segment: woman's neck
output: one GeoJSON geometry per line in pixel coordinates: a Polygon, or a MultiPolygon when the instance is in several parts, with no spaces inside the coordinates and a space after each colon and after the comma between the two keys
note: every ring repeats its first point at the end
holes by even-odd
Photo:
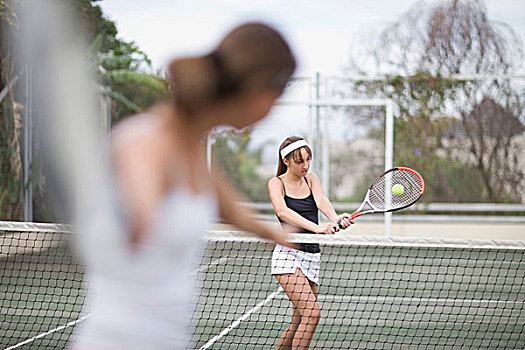
{"type": "Polygon", "coordinates": [[[166,130],[173,134],[178,144],[188,150],[199,148],[203,137],[204,137],[209,129],[204,123],[198,121],[202,119],[202,118],[185,115],[168,104],[165,104],[154,107],[153,112],[162,117],[166,130]]]}
{"type": "Polygon", "coordinates": [[[303,181],[303,176],[299,176],[293,173],[288,170],[288,171],[283,174],[282,177],[286,179],[287,182],[292,183],[298,184],[302,182],[300,181],[303,181]]]}

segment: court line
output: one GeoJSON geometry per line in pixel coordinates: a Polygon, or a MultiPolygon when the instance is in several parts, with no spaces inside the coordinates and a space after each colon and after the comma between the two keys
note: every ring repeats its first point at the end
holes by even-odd
{"type": "Polygon", "coordinates": [[[72,321],[64,325],[43,333],[12,346],[5,349],[3,350],[10,350],[15,349],[21,346],[29,343],[53,333],[64,329],[75,325],[81,322],[82,322],[90,316],[89,314],[87,315],[82,317],[74,321],[72,321]]]}
{"type": "MultiPolygon", "coordinates": [[[[21,346],[32,342],[38,339],[72,326],[82,322],[90,316],[90,314],[86,315],[74,321],[70,322],[65,325],[56,328],[40,334],[33,337],[25,340],[17,344],[4,349],[5,350],[10,350],[15,349],[21,346]]],[[[205,266],[202,266],[198,269],[193,272],[193,274],[204,272],[213,266],[218,265],[230,259],[230,257],[223,257],[213,261],[209,264],[205,266]]]]}
{"type": "MultiPolygon", "coordinates": [[[[198,269],[192,272],[192,274],[194,274],[201,273],[206,271],[210,268],[225,262],[229,260],[238,258],[240,257],[223,257],[216,259],[209,263],[208,265],[202,266],[198,269]]],[[[265,259],[269,259],[269,257],[267,256],[254,256],[250,258],[253,258],[254,260],[258,259],[260,260],[265,259]]]]}
{"type": "Polygon", "coordinates": [[[203,346],[198,350],[203,350],[207,349],[211,346],[218,340],[229,333],[229,332],[235,328],[252,314],[261,308],[271,300],[275,298],[275,297],[284,290],[280,287],[273,292],[267,296],[265,300],[262,301],[255,306],[223,330],[217,335],[211,339],[203,346]]]}
{"type": "Polygon", "coordinates": [[[195,274],[204,272],[213,266],[218,265],[226,261],[232,258],[230,257],[221,257],[209,263],[208,265],[202,266],[198,269],[192,272],[192,274],[195,274]]]}
{"type": "MultiPolygon", "coordinates": [[[[208,269],[212,267],[233,259],[240,258],[237,256],[238,257],[233,256],[235,257],[222,257],[214,260],[207,265],[203,266],[196,270],[191,273],[193,275],[207,271],[208,269]]],[[[269,257],[267,256],[254,256],[250,258],[252,258],[255,260],[259,259],[260,260],[265,259],[269,259],[269,257]]]]}

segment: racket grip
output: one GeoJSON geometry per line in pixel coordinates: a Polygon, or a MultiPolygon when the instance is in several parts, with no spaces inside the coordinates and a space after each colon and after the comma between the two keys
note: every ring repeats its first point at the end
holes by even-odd
{"type": "MultiPolygon", "coordinates": [[[[355,220],[354,215],[353,213],[350,218],[347,218],[351,221],[352,225],[353,223],[354,218],[355,220]]],[[[343,229],[341,222],[342,221],[338,221],[338,227],[339,229],[343,229]]]]}

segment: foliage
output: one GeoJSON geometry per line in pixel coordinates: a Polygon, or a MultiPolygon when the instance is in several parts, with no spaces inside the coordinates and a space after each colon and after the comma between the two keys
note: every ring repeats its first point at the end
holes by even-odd
{"type": "Polygon", "coordinates": [[[146,73],[125,69],[117,69],[109,71],[103,70],[100,79],[104,87],[104,94],[113,101],[112,108],[112,117],[114,122],[132,113],[138,113],[151,106],[159,100],[164,97],[167,91],[167,84],[161,79],[156,76],[146,73]]]}
{"type": "Polygon", "coordinates": [[[18,78],[16,72],[13,57],[12,42],[4,39],[16,33],[18,25],[17,17],[13,10],[15,2],[0,0],[0,46],[0,96],[4,96],[0,103],[0,218],[10,220],[21,219],[22,212],[23,190],[21,146],[20,130],[22,125],[21,113],[23,108],[16,100],[14,94],[14,86],[18,78]]]}
{"type": "Polygon", "coordinates": [[[231,184],[235,184],[236,188],[251,201],[269,201],[268,192],[266,184],[269,179],[265,179],[257,172],[257,168],[261,163],[264,145],[253,148],[251,133],[253,128],[246,128],[241,131],[231,130],[233,129],[221,130],[214,134],[212,149],[212,158],[214,162],[222,171],[231,184]]]}
{"type": "Polygon", "coordinates": [[[165,98],[167,91],[167,83],[156,74],[151,74],[151,59],[135,43],[123,40],[118,37],[118,31],[115,23],[104,16],[100,7],[96,3],[101,0],[60,0],[71,14],[79,19],[80,25],[75,29],[78,33],[78,37],[90,44],[89,53],[99,74],[99,80],[103,87],[102,93],[112,101],[111,110],[112,117],[115,122],[132,113],[138,113],[148,108],[160,99],[165,98]]]}
{"type": "Polygon", "coordinates": [[[480,202],[515,202],[525,199],[525,169],[519,167],[523,155],[523,99],[510,80],[501,78],[471,79],[448,78],[453,74],[468,75],[490,74],[495,76],[506,74],[521,66],[523,55],[523,44],[510,27],[489,21],[484,5],[478,0],[455,0],[433,3],[419,2],[397,22],[384,30],[374,44],[367,47],[365,56],[353,56],[351,64],[354,71],[361,73],[367,70],[386,76],[380,80],[364,80],[355,82],[353,92],[359,96],[391,98],[397,106],[395,128],[395,164],[412,166],[420,170],[430,183],[425,201],[480,202]],[[476,194],[467,193],[467,188],[476,194]],[[369,65],[373,60],[375,67],[369,65]]]}
{"type": "Polygon", "coordinates": [[[133,42],[127,42],[118,38],[118,32],[114,23],[103,16],[100,7],[92,5],[95,1],[81,0],[85,7],[83,12],[88,39],[91,44],[90,53],[100,75],[100,83],[104,86],[103,93],[112,100],[111,112],[112,118],[115,122],[130,114],[140,112],[148,108],[158,101],[166,96],[168,88],[166,81],[155,74],[147,73],[151,68],[151,61],[145,53],[133,42]]]}
{"type": "MultiPolygon", "coordinates": [[[[151,73],[151,61],[147,56],[135,43],[125,41],[119,38],[115,23],[104,17],[101,8],[96,4],[101,0],[59,0],[69,16],[77,18],[78,27],[73,28],[73,33],[78,39],[90,44],[87,54],[91,56],[93,64],[99,74],[99,82],[102,86],[101,92],[111,100],[111,114],[115,122],[126,115],[142,111],[167,95],[167,84],[161,77],[151,73]]],[[[15,89],[16,85],[22,85],[25,79],[21,68],[14,59],[13,40],[0,40],[0,91],[8,92],[0,105],[0,220],[21,220],[23,216],[24,189],[32,185],[34,202],[35,219],[42,221],[54,220],[51,208],[46,181],[41,171],[42,167],[38,142],[34,144],[32,150],[34,157],[30,165],[31,175],[28,183],[23,183],[21,147],[24,105],[25,97],[15,89]],[[4,90],[8,85],[10,89],[4,90]]],[[[0,0],[0,34],[2,38],[16,38],[18,27],[17,16],[13,10],[17,0],[10,1],[0,0]]]]}
{"type": "Polygon", "coordinates": [[[12,8],[13,8],[14,2],[4,1],[6,0],[0,0],[0,20],[6,27],[11,28],[16,27],[18,20],[17,22],[17,17],[12,8]]]}

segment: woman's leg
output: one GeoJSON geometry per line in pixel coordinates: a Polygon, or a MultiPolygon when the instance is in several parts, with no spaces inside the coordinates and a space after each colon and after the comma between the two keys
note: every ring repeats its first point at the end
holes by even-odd
{"type": "Polygon", "coordinates": [[[317,284],[313,283],[313,287],[299,268],[294,274],[288,274],[276,275],[277,279],[287,294],[293,305],[294,312],[291,324],[283,334],[278,343],[277,349],[291,349],[295,350],[304,349],[308,349],[312,338],[320,318],[320,309],[317,300],[317,294],[318,288],[317,284]]]}
{"type": "Polygon", "coordinates": [[[315,298],[317,301],[319,288],[318,284],[312,281],[308,280],[309,283],[313,293],[314,293],[315,297],[315,298]]]}
{"type": "Polygon", "coordinates": [[[277,344],[276,350],[287,350],[292,349],[292,344],[294,337],[296,331],[301,321],[301,317],[297,310],[295,306],[293,308],[292,322],[282,334],[277,344]]]}

